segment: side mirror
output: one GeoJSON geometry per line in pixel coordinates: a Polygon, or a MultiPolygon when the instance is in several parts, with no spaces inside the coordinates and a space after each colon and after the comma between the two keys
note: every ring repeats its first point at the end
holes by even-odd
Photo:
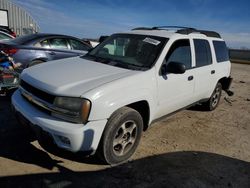
{"type": "Polygon", "coordinates": [[[186,69],[186,67],[183,63],[175,62],[170,62],[166,65],[165,63],[161,68],[161,73],[162,75],[166,75],[168,73],[181,74],[185,73],[186,69]]]}

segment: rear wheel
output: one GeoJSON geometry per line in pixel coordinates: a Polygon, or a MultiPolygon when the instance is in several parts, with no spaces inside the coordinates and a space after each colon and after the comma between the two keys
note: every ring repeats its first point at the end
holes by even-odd
{"type": "Polygon", "coordinates": [[[221,83],[218,82],[209,100],[205,103],[204,104],[205,109],[211,111],[215,109],[216,109],[217,105],[218,106],[220,99],[222,91],[222,87],[221,83]]]}
{"type": "Polygon", "coordinates": [[[109,164],[115,164],[120,163],[127,160],[132,156],[136,149],[139,143],[141,136],[143,128],[143,121],[141,115],[135,110],[128,107],[123,107],[115,112],[109,119],[105,129],[100,143],[98,149],[97,153],[101,159],[105,162],[109,164]]]}

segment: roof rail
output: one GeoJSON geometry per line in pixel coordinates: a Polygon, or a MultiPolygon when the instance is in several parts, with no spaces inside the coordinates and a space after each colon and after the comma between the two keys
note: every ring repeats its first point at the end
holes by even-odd
{"type": "Polygon", "coordinates": [[[158,30],[162,29],[166,30],[171,29],[195,29],[193,28],[179,26],[159,26],[155,27],[138,27],[131,30],[158,30]]]}
{"type": "Polygon", "coordinates": [[[147,27],[140,27],[132,29],[133,30],[159,30],[163,29],[166,30],[173,29],[177,29],[176,32],[177,33],[181,34],[185,34],[187,35],[191,33],[198,33],[203,34],[209,37],[221,38],[220,34],[214,31],[203,30],[199,30],[194,28],[178,26],[160,26],[156,27],[151,27],[153,28],[147,27]]]}
{"type": "Polygon", "coordinates": [[[177,33],[181,34],[185,34],[187,35],[191,33],[198,33],[206,35],[208,37],[210,37],[221,38],[220,34],[214,31],[203,30],[199,30],[190,28],[188,29],[181,29],[176,32],[177,33]]]}
{"type": "Polygon", "coordinates": [[[136,28],[131,29],[133,30],[152,30],[152,28],[148,27],[138,27],[136,28]]]}
{"type": "Polygon", "coordinates": [[[160,29],[167,29],[165,30],[172,29],[194,29],[194,28],[179,26],[158,26],[156,27],[152,27],[153,30],[160,29]]]}

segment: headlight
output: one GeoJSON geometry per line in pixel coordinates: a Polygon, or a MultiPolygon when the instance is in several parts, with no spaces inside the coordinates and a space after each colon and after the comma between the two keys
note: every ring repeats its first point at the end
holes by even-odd
{"type": "Polygon", "coordinates": [[[67,121],[78,123],[84,123],[84,124],[88,121],[88,117],[90,112],[91,107],[91,103],[89,100],[80,98],[66,97],[56,97],[54,101],[55,112],[52,113],[52,117],[53,116],[63,119],[67,121]]]}

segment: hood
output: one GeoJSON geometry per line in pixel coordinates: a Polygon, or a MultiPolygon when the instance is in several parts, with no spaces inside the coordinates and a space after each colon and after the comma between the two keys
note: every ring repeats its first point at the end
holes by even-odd
{"type": "Polygon", "coordinates": [[[21,78],[22,79],[33,86],[42,90],[48,93],[53,94],[59,96],[65,96],[80,97],[84,93],[106,83],[108,83],[114,80],[135,74],[137,71],[130,70],[116,67],[92,61],[88,60],[78,57],[73,57],[75,58],[70,58],[53,61],[31,67],[23,71],[21,78]]]}

